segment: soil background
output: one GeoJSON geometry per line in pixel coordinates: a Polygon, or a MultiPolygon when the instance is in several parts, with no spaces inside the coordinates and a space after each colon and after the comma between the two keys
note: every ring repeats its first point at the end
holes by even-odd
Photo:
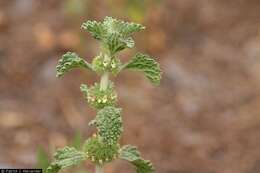
{"type": "MultiPolygon", "coordinates": [[[[124,63],[137,51],[143,52],[153,55],[160,62],[163,73],[163,77],[160,87],[154,87],[140,73],[122,72],[115,80],[119,98],[119,105],[123,108],[124,132],[121,143],[137,145],[144,157],[153,161],[157,173],[260,173],[260,0],[254,0],[100,0],[0,0],[0,167],[34,168],[36,164],[38,147],[42,147],[51,155],[55,148],[69,144],[79,130],[84,138],[88,137],[96,130],[86,125],[95,115],[95,111],[86,104],[79,89],[81,83],[93,83],[99,79],[93,73],[74,70],[61,79],[55,78],[55,67],[59,58],[67,51],[74,51],[90,62],[99,50],[97,41],[80,28],[82,22],[89,19],[102,20],[106,15],[122,19],[140,22],[148,28],[144,31],[136,34],[136,49],[124,51],[120,56],[124,63]]],[[[135,171],[126,163],[115,162],[105,168],[107,173],[123,172],[128,173],[135,171]]]]}

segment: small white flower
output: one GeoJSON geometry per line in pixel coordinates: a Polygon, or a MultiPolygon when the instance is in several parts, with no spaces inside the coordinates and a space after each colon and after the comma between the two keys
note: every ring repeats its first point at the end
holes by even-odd
{"type": "Polygon", "coordinates": [[[107,101],[107,97],[105,97],[102,99],[102,103],[106,103],[107,101]]]}
{"type": "Polygon", "coordinates": [[[108,63],[104,61],[103,64],[104,67],[107,67],[108,63]]]}
{"type": "Polygon", "coordinates": [[[113,62],[112,61],[111,66],[112,68],[116,68],[116,64],[113,62]]]}

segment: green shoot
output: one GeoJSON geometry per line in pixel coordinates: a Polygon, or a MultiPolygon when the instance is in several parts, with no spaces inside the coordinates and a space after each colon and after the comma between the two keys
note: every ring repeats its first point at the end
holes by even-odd
{"type": "Polygon", "coordinates": [[[161,71],[158,63],[153,58],[148,55],[140,53],[137,53],[128,63],[122,64],[117,53],[125,49],[134,47],[135,43],[132,37],[133,33],[141,31],[145,29],[143,25],[135,23],[130,23],[115,19],[111,17],[106,17],[103,22],[91,21],[84,22],[81,27],[92,35],[96,39],[100,42],[101,48],[101,52],[89,63],[75,53],[69,52],[63,55],[57,66],[57,77],[61,77],[67,72],[75,68],[80,68],[93,71],[100,76],[100,82],[89,86],[82,84],[80,88],[85,99],[91,107],[97,110],[97,116],[88,124],[97,128],[97,132],[87,139],[82,146],[77,141],[75,147],[69,147],[67,146],[57,151],[54,156],[54,160],[47,169],[46,173],[56,173],[65,168],[80,164],[83,161],[88,160],[95,164],[96,169],[96,173],[103,173],[103,166],[111,162],[116,159],[122,159],[131,163],[135,168],[137,173],[150,173],[154,171],[154,169],[150,161],[143,159],[136,147],[128,145],[122,146],[120,144],[120,137],[123,131],[121,109],[117,107],[117,94],[113,82],[109,79],[110,75],[117,75],[123,70],[128,69],[143,72],[146,78],[150,80],[152,84],[159,85],[161,78],[161,71]]]}

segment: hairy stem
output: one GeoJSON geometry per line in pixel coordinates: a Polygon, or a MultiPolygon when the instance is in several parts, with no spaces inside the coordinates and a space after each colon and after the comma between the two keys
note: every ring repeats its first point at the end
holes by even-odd
{"type": "Polygon", "coordinates": [[[106,72],[101,76],[100,85],[100,89],[102,90],[106,90],[108,86],[109,80],[109,74],[110,73],[106,72]]]}
{"type": "Polygon", "coordinates": [[[104,173],[103,168],[102,166],[98,165],[96,165],[95,172],[96,173],[104,173]]]}

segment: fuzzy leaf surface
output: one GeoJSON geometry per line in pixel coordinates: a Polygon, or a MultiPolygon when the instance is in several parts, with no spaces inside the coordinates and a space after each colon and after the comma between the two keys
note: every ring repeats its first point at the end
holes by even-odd
{"type": "Polygon", "coordinates": [[[55,154],[54,155],[55,160],[51,164],[47,169],[46,173],[56,173],[60,171],[61,169],[75,165],[77,165],[82,161],[86,159],[85,157],[85,153],[81,151],[76,150],[74,147],[65,147],[65,148],[57,150],[55,154]]]}
{"type": "Polygon", "coordinates": [[[128,161],[134,165],[137,173],[150,173],[154,172],[154,169],[150,161],[148,160],[144,160],[140,155],[140,153],[135,146],[128,145],[125,145],[120,149],[120,153],[119,158],[128,161]]]}
{"type": "Polygon", "coordinates": [[[94,38],[99,40],[102,39],[105,33],[105,29],[102,23],[100,22],[94,21],[90,21],[90,20],[88,21],[83,23],[81,27],[82,28],[86,30],[91,33],[91,34],[94,38]]]}
{"type": "Polygon", "coordinates": [[[144,72],[145,76],[154,84],[158,85],[160,83],[161,77],[161,72],[159,64],[152,58],[148,55],[143,54],[140,53],[136,54],[132,60],[131,60],[121,68],[126,69],[130,69],[144,72]]]}
{"type": "Polygon", "coordinates": [[[83,59],[79,57],[76,53],[71,52],[67,52],[67,53],[63,55],[61,59],[60,58],[59,62],[57,66],[56,65],[57,77],[61,77],[62,76],[67,72],[75,68],[81,68],[92,69],[91,65],[83,59]]]}
{"type": "Polygon", "coordinates": [[[121,21],[123,20],[118,20],[111,17],[106,17],[103,22],[91,21],[84,22],[81,27],[91,33],[92,36],[96,39],[101,40],[104,46],[105,47],[110,51],[112,55],[126,48],[133,48],[135,44],[134,45],[134,41],[131,36],[134,32],[137,32],[142,30],[146,28],[143,25],[131,22],[132,23],[121,21]]]}

